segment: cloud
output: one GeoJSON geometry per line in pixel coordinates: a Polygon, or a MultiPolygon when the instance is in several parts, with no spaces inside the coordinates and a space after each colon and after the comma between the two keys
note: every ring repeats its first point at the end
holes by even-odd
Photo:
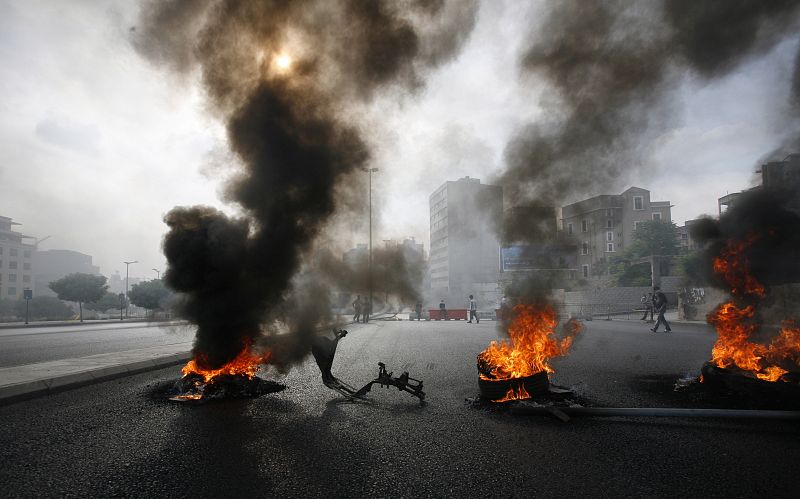
{"type": "Polygon", "coordinates": [[[97,126],[93,124],[84,124],[75,122],[67,118],[47,118],[36,123],[35,132],[36,136],[45,142],[51,144],[70,150],[87,154],[94,155],[98,154],[102,135],[97,126]]]}

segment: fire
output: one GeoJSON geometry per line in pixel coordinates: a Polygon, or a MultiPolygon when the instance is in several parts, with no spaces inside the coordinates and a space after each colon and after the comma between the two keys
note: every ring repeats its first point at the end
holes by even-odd
{"type": "Polygon", "coordinates": [[[271,353],[257,354],[252,352],[248,343],[237,356],[219,369],[204,369],[199,366],[195,359],[191,359],[182,369],[183,375],[196,374],[203,376],[205,384],[211,381],[216,377],[225,374],[232,375],[243,375],[252,379],[256,374],[261,364],[267,363],[271,357],[271,353]]]}
{"type": "Polygon", "coordinates": [[[719,255],[713,259],[713,268],[731,288],[732,295],[751,295],[763,298],[765,294],[765,287],[755,279],[750,272],[750,264],[743,254],[749,247],[759,239],[758,235],[752,234],[742,241],[727,241],[725,246],[719,255]]]}
{"type": "Polygon", "coordinates": [[[718,367],[725,368],[735,367],[765,381],[787,381],[784,377],[789,371],[782,366],[794,365],[800,368],[800,328],[790,321],[785,321],[780,332],[768,345],[752,341],[753,336],[757,334],[760,328],[759,324],[754,320],[758,301],[766,296],[766,289],[750,272],[750,265],[744,253],[760,237],[756,235],[751,235],[742,241],[728,241],[720,254],[713,261],[713,268],[731,288],[732,295],[748,299],[756,304],[741,306],[734,301],[723,303],[708,318],[708,322],[714,325],[717,331],[718,337],[712,349],[711,362],[718,367]]]}
{"type": "Polygon", "coordinates": [[[499,403],[511,401],[516,400],[522,400],[527,399],[532,397],[521,383],[516,386],[511,386],[508,391],[503,398],[495,401],[499,403]]]}
{"type": "MultiPolygon", "coordinates": [[[[544,371],[550,373],[555,372],[548,362],[551,358],[566,355],[572,343],[574,335],[581,331],[582,327],[578,322],[569,335],[562,339],[556,338],[555,329],[557,322],[555,310],[549,305],[538,306],[519,304],[513,308],[515,315],[507,330],[511,341],[493,342],[482,352],[478,355],[478,362],[487,368],[480,375],[482,379],[502,380],[526,377],[544,371]]],[[[512,395],[513,387],[506,396],[512,395]]]]}

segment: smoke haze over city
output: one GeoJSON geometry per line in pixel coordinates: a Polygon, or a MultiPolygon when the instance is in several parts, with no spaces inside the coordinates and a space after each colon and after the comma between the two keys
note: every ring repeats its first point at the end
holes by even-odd
{"type": "MultiPolygon", "coordinates": [[[[41,248],[69,248],[92,255],[104,274],[126,270],[121,262],[135,259],[142,263],[131,267],[132,275],[151,276],[151,268],[166,268],[160,245],[167,228],[161,219],[174,206],[209,205],[236,216],[238,208],[221,200],[232,160],[224,124],[205,98],[197,72],[167,73],[137,52],[134,42],[140,14],[139,4],[126,2],[96,3],[4,2],[0,7],[0,78],[2,82],[0,132],[0,195],[3,214],[23,224],[19,230],[37,238],[52,237],[41,248]]],[[[549,127],[554,117],[548,112],[559,99],[549,76],[529,69],[538,64],[529,54],[558,12],[546,2],[483,2],[478,5],[472,29],[464,31],[455,57],[430,71],[414,95],[374,94],[358,117],[371,128],[364,138],[371,152],[371,163],[380,168],[374,183],[376,240],[414,236],[428,247],[428,196],[440,183],[467,175],[487,181],[498,178],[509,162],[508,145],[530,126],[549,127]]],[[[669,86],[660,96],[668,118],[648,137],[647,154],[637,156],[606,184],[615,193],[633,184],[650,189],[656,198],[672,200],[676,222],[716,211],[716,198],[751,185],[755,168],[765,155],[785,145],[792,122],[785,112],[791,92],[799,37],[773,23],[775,37],[758,38],[748,56],[719,68],[702,67],[702,53],[686,55],[700,70],[669,72],[669,86]]],[[[353,232],[340,235],[345,247],[366,241],[366,224],[352,223],[353,232]]],[[[423,55],[432,60],[439,56],[432,52],[423,55]]]]}

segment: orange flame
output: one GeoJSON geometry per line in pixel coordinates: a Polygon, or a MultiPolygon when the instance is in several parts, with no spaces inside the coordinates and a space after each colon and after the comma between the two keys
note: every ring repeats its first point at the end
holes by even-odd
{"type": "MultiPolygon", "coordinates": [[[[527,377],[542,371],[550,373],[555,372],[548,362],[551,358],[566,355],[573,341],[573,336],[582,330],[582,324],[576,323],[568,336],[559,340],[554,333],[557,322],[555,310],[549,305],[534,307],[533,305],[519,304],[514,307],[514,317],[508,328],[510,341],[493,342],[477,356],[479,362],[489,367],[489,376],[481,373],[481,378],[499,380],[527,377]]],[[[513,387],[505,397],[512,395],[513,387]]]]}
{"type": "MultiPolygon", "coordinates": [[[[708,322],[714,325],[717,331],[718,337],[712,349],[711,362],[718,367],[725,368],[736,367],[762,380],[773,382],[781,380],[786,381],[784,376],[788,371],[780,366],[792,363],[800,368],[800,328],[790,321],[785,322],[778,336],[767,345],[750,340],[759,330],[759,324],[753,320],[756,314],[756,305],[739,306],[732,300],[719,306],[708,318],[708,322]]],[[[731,294],[761,299],[767,294],[765,288],[750,272],[750,266],[744,254],[748,247],[758,240],[759,235],[751,235],[742,241],[728,241],[719,256],[713,259],[713,268],[731,288],[731,294]]]]}
{"type": "Polygon", "coordinates": [[[760,236],[751,233],[744,241],[727,241],[725,246],[719,255],[713,259],[713,268],[731,288],[732,295],[753,295],[759,297],[765,297],[765,287],[755,279],[750,272],[749,261],[745,258],[744,253],[760,236]]]}
{"type": "Polygon", "coordinates": [[[268,351],[263,354],[256,354],[251,351],[249,342],[236,357],[218,369],[205,369],[200,367],[196,361],[196,358],[191,359],[182,369],[183,375],[198,374],[204,377],[204,382],[208,383],[218,376],[226,374],[231,375],[243,375],[249,378],[253,378],[256,374],[261,364],[267,363],[271,357],[271,352],[268,351]]]}
{"type": "Polygon", "coordinates": [[[525,388],[521,382],[516,386],[511,386],[506,394],[501,399],[494,401],[499,403],[504,402],[516,400],[522,400],[527,399],[532,397],[525,388]]]}

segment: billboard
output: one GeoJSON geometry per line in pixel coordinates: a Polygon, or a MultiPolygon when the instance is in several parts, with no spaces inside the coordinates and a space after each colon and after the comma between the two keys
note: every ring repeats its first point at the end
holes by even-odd
{"type": "Polygon", "coordinates": [[[502,272],[515,271],[549,270],[560,269],[575,269],[577,265],[577,250],[574,246],[552,243],[542,243],[540,244],[506,246],[500,248],[501,268],[502,272]]]}

